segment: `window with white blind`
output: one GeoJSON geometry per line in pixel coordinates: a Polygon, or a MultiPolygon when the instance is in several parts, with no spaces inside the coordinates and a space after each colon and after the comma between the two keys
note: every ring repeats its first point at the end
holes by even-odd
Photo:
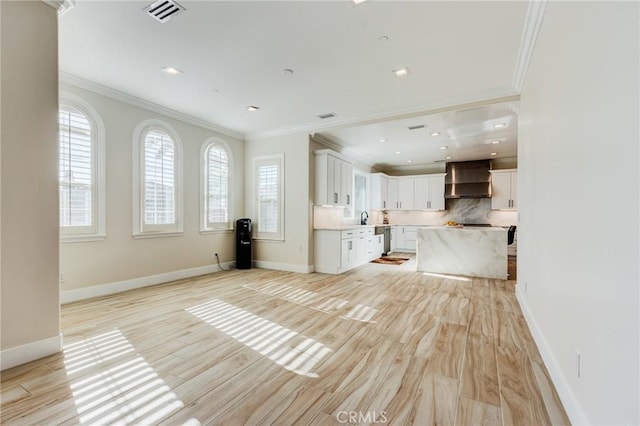
{"type": "Polygon", "coordinates": [[[202,197],[201,233],[202,232],[232,228],[231,221],[230,199],[231,195],[230,176],[231,172],[230,165],[230,156],[228,150],[223,142],[215,139],[208,139],[203,145],[202,154],[202,189],[201,193],[202,197]]]}
{"type": "Polygon", "coordinates": [[[62,99],[65,103],[60,106],[59,115],[59,212],[61,241],[66,242],[100,240],[104,238],[103,186],[102,167],[98,157],[103,157],[103,132],[101,123],[95,114],[89,113],[89,109],[78,101],[62,99]]]}
{"type": "Polygon", "coordinates": [[[284,157],[282,153],[279,155],[261,157],[255,158],[255,169],[256,221],[255,234],[257,239],[265,239],[284,240],[284,235],[283,222],[284,216],[284,202],[283,198],[284,188],[284,157]]]}
{"type": "Polygon", "coordinates": [[[137,226],[134,230],[134,236],[149,236],[182,233],[180,172],[180,146],[174,132],[169,130],[168,126],[155,122],[151,125],[147,125],[142,131],[136,130],[138,145],[134,151],[137,155],[136,163],[140,166],[134,173],[134,178],[137,182],[137,190],[134,195],[137,199],[134,205],[138,206],[136,213],[137,226]]]}

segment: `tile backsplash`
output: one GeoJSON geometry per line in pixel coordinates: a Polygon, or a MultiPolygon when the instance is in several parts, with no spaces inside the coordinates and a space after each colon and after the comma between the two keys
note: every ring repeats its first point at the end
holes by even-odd
{"type": "MultiPolygon", "coordinates": [[[[517,211],[509,211],[491,210],[491,198],[475,198],[473,199],[447,199],[445,203],[446,210],[437,212],[419,211],[399,211],[387,210],[387,216],[391,225],[441,225],[450,220],[462,223],[486,223],[496,226],[508,226],[517,224],[517,211]]],[[[343,209],[331,207],[314,206],[314,227],[335,227],[350,224],[359,223],[359,218],[343,219],[343,209]]],[[[374,210],[369,212],[368,224],[383,224],[383,211],[374,210]]]]}
{"type": "MultiPolygon", "coordinates": [[[[446,210],[437,212],[417,211],[388,211],[387,215],[390,224],[407,225],[441,225],[450,220],[462,223],[487,223],[496,226],[505,226],[516,225],[517,221],[517,211],[507,211],[491,210],[491,198],[474,198],[472,199],[447,199],[445,206],[446,210]]],[[[381,211],[374,211],[370,213],[370,223],[382,223],[383,216],[381,211]]]]}

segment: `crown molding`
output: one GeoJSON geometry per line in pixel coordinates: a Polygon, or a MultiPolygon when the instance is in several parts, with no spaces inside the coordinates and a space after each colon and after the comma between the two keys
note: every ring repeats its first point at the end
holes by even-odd
{"type": "Polygon", "coordinates": [[[41,0],[46,4],[52,7],[58,11],[58,15],[61,16],[67,12],[71,9],[76,5],[75,0],[41,0]]]}
{"type": "Polygon", "coordinates": [[[527,14],[525,18],[525,23],[523,31],[512,84],[515,90],[519,93],[521,92],[526,74],[533,52],[546,9],[547,0],[531,0],[528,5],[527,14]]]}
{"type": "Polygon", "coordinates": [[[171,118],[219,133],[228,136],[242,140],[245,140],[245,135],[240,132],[217,125],[208,121],[197,118],[165,107],[144,99],[136,97],[120,91],[82,78],[68,73],[60,72],[59,77],[60,82],[123,102],[133,106],[141,108],[158,113],[171,118]]]}
{"type": "Polygon", "coordinates": [[[450,99],[446,102],[422,106],[418,108],[406,109],[368,115],[350,119],[338,120],[330,120],[330,122],[322,124],[316,123],[309,123],[261,132],[247,134],[246,139],[250,141],[276,136],[280,136],[293,133],[306,132],[312,134],[317,132],[341,127],[356,126],[428,115],[460,109],[469,109],[496,103],[516,101],[520,100],[520,95],[511,87],[506,87],[484,93],[478,96],[450,99]]]}

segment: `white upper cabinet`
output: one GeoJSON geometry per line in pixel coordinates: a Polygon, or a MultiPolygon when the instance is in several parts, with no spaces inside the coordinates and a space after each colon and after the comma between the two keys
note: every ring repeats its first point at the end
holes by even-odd
{"type": "Polygon", "coordinates": [[[445,209],[445,199],[444,195],[445,187],[445,177],[446,173],[413,176],[391,177],[385,175],[381,173],[375,173],[371,175],[371,209],[402,210],[427,210],[436,211],[445,209]]]}
{"type": "Polygon", "coordinates": [[[388,177],[381,173],[372,173],[370,176],[370,209],[375,210],[383,210],[389,208],[388,197],[388,177]]]}
{"type": "Polygon", "coordinates": [[[414,210],[414,178],[407,178],[403,177],[397,179],[399,184],[398,197],[398,209],[403,210],[414,210]]]}
{"type": "Polygon", "coordinates": [[[491,170],[491,186],[492,190],[491,205],[493,210],[513,210],[517,209],[517,169],[505,169],[503,170],[491,170]]]}
{"type": "Polygon", "coordinates": [[[387,193],[387,209],[395,210],[399,208],[399,183],[397,178],[390,177],[387,181],[388,192],[387,193]]]}
{"type": "Polygon", "coordinates": [[[353,203],[353,169],[352,162],[341,156],[336,152],[329,150],[319,150],[315,152],[315,205],[322,205],[351,207],[353,203]]]}
{"type": "Polygon", "coordinates": [[[436,174],[432,175],[426,175],[414,178],[414,209],[419,210],[427,210],[436,211],[445,209],[445,199],[444,195],[445,181],[445,174],[436,174]]]}

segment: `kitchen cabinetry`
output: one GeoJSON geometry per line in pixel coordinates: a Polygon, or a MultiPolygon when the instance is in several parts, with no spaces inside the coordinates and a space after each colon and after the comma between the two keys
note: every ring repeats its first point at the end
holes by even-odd
{"type": "Polygon", "coordinates": [[[351,161],[330,150],[319,150],[315,152],[315,205],[321,205],[338,206],[350,208],[353,202],[352,190],[353,186],[353,167],[351,161]]]}
{"type": "Polygon", "coordinates": [[[374,173],[370,175],[370,193],[370,208],[373,210],[383,210],[389,208],[388,195],[388,177],[381,173],[374,173]]]}
{"type": "Polygon", "coordinates": [[[386,203],[387,209],[394,210],[414,210],[414,179],[406,177],[398,178],[389,177],[387,181],[387,194],[388,202],[386,203]]]}
{"type": "Polygon", "coordinates": [[[396,177],[390,177],[380,173],[375,173],[371,175],[371,209],[394,210],[423,210],[436,211],[445,209],[445,200],[444,196],[445,184],[445,173],[438,174],[396,177]]]}
{"type": "Polygon", "coordinates": [[[318,229],[314,231],[315,267],[316,272],[335,274],[339,274],[354,268],[370,261],[380,256],[382,249],[378,252],[377,245],[383,246],[385,240],[375,238],[383,235],[374,235],[374,227],[365,227],[346,230],[322,230],[318,229]]]}
{"type": "Polygon", "coordinates": [[[396,242],[395,251],[407,251],[412,252],[416,250],[417,230],[417,226],[396,226],[396,242]]]}
{"type": "Polygon", "coordinates": [[[414,178],[414,209],[419,210],[427,210],[431,211],[444,210],[445,206],[444,188],[445,188],[445,174],[436,174],[432,175],[426,175],[414,178]]]}
{"type": "Polygon", "coordinates": [[[492,191],[491,204],[491,208],[495,210],[517,210],[517,169],[505,169],[503,170],[491,170],[491,185],[492,191]]]}

